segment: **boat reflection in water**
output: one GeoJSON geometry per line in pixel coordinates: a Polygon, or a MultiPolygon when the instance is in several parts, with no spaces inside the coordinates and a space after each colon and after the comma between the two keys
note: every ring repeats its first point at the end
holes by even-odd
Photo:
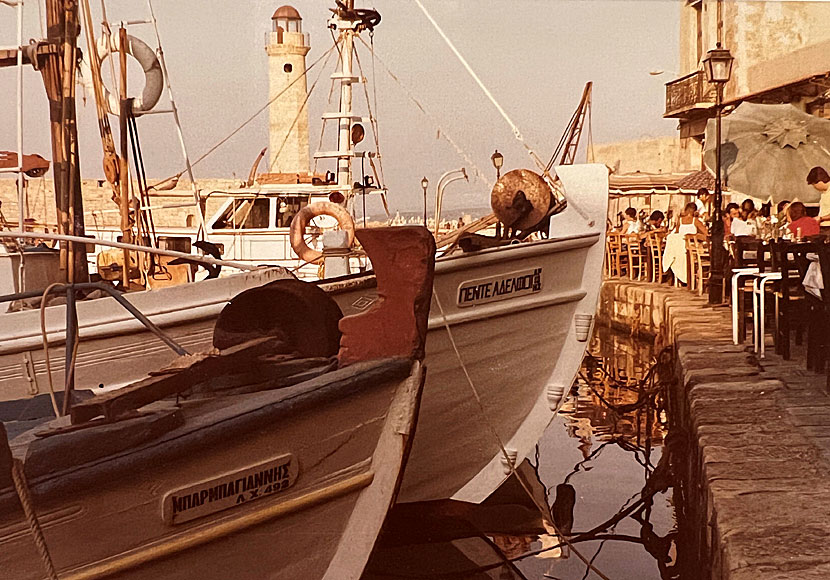
{"type": "Polygon", "coordinates": [[[569,400],[537,445],[535,456],[523,462],[517,471],[489,498],[479,505],[448,500],[396,506],[391,512],[363,579],[524,579],[641,578],[647,580],[664,580],[680,577],[674,563],[676,534],[670,490],[672,479],[668,459],[662,452],[664,443],[671,445],[663,410],[665,386],[672,362],[667,352],[656,353],[651,344],[598,327],[569,400]]]}

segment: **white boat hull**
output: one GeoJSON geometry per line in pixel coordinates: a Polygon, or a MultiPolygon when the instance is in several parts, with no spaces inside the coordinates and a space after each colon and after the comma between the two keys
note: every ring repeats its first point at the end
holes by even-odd
{"type": "MultiPolygon", "coordinates": [[[[481,503],[504,481],[511,469],[529,455],[567,396],[583,358],[598,300],[602,274],[607,193],[607,169],[603,166],[576,166],[557,169],[574,204],[551,220],[551,239],[496,248],[437,260],[424,363],[429,367],[418,427],[398,502],[413,502],[448,498],[481,503]],[[461,295],[461,288],[470,286],[469,282],[502,280],[514,274],[532,272],[540,268],[541,288],[534,292],[513,291],[494,299],[482,295],[465,306],[474,291],[461,295]]],[[[374,297],[369,289],[357,292],[343,291],[336,299],[346,315],[369,306],[374,297]]]]}
{"type": "MultiPolygon", "coordinates": [[[[44,475],[28,474],[29,485],[49,554],[61,579],[176,580],[192,579],[358,580],[396,493],[414,425],[423,378],[421,364],[416,362],[384,380],[356,377],[350,387],[315,380],[316,388],[299,391],[303,386],[196,402],[196,409],[183,408],[185,424],[138,447],[44,475]],[[273,478],[254,479],[273,467],[273,478]],[[226,484],[237,485],[226,497],[226,484]]],[[[13,489],[0,490],[0,570],[15,580],[39,580],[45,576],[43,565],[13,489]]],[[[26,470],[33,455],[29,449],[26,470]]]]}
{"type": "MultiPolygon", "coordinates": [[[[165,366],[177,355],[111,297],[77,302],[80,340],[75,371],[76,384],[81,388],[97,387],[116,388],[137,380],[152,370],[165,366]]],[[[152,321],[189,352],[196,352],[211,348],[214,321],[221,310],[232,297],[246,290],[289,275],[281,269],[263,269],[217,279],[207,280],[193,284],[127,294],[127,299],[152,321]]],[[[42,339],[39,310],[27,310],[0,315],[0,401],[27,398],[49,393],[42,339]]],[[[66,306],[47,306],[45,316],[53,381],[56,388],[62,389],[64,382],[66,306]]]]}

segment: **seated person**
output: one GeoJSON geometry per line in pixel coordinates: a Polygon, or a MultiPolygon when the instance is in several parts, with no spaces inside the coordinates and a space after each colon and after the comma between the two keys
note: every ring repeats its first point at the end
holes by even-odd
{"type": "MultiPolygon", "coordinates": [[[[757,234],[754,226],[754,220],[748,220],[749,212],[745,213],[743,205],[740,209],[736,204],[730,204],[730,206],[736,206],[730,210],[731,223],[730,232],[733,237],[742,236],[753,236],[757,234]]],[[[747,201],[752,205],[752,200],[745,200],[744,205],[747,201]]],[[[754,213],[754,203],[752,206],[754,213]]]]}
{"type": "Polygon", "coordinates": [[[667,227],[663,223],[665,219],[665,215],[660,210],[654,210],[649,216],[646,221],[645,228],[646,231],[650,231],[667,232],[667,227]]]}
{"type": "Polygon", "coordinates": [[[797,238],[808,237],[820,234],[820,228],[817,220],[807,215],[805,205],[800,202],[794,202],[789,205],[788,214],[790,222],[788,228],[792,235],[797,238]]]}
{"type": "Polygon", "coordinates": [[[637,212],[634,208],[630,207],[625,210],[623,217],[624,220],[621,226],[620,231],[624,234],[636,234],[640,233],[642,229],[642,225],[637,216],[637,212]]]}

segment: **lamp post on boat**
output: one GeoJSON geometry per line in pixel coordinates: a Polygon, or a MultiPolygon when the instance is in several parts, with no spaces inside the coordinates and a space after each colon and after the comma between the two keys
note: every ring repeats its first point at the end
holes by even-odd
{"type": "Polygon", "coordinates": [[[423,208],[424,214],[423,219],[424,227],[427,227],[427,191],[429,183],[429,180],[424,176],[421,181],[421,186],[423,190],[423,197],[424,203],[423,208]]]}
{"type": "Polygon", "coordinates": [[[503,164],[504,158],[502,154],[496,149],[492,155],[491,160],[497,172],[497,182],[500,178],[500,171],[503,164]]]}
{"type": "Polygon", "coordinates": [[[711,240],[710,244],[711,260],[711,276],[709,290],[709,304],[720,304],[723,300],[723,284],[725,251],[723,246],[724,234],[724,226],[722,216],[721,152],[721,127],[723,87],[730,80],[732,65],[734,59],[728,49],[724,49],[718,41],[715,49],[709,51],[703,61],[707,80],[716,85],[716,141],[715,186],[711,228],[711,240]]]}

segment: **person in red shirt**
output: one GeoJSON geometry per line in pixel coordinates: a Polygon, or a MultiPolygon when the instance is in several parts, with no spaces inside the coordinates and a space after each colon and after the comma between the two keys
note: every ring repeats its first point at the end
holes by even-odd
{"type": "Polygon", "coordinates": [[[790,220],[788,228],[793,236],[799,237],[799,229],[802,238],[820,234],[820,228],[817,220],[811,217],[807,216],[804,204],[800,202],[794,202],[789,205],[787,212],[790,220]]]}

